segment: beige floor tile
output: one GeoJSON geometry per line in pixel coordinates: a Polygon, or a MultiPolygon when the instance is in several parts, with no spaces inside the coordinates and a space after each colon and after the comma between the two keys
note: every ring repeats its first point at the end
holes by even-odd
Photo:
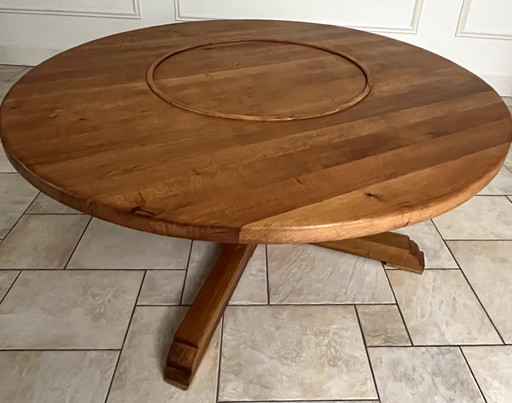
{"type": "Polygon", "coordinates": [[[57,201],[42,193],[40,193],[31,205],[27,211],[27,213],[32,214],[80,214],[82,213],[65,205],[57,201]]]}
{"type": "Polygon", "coordinates": [[[146,402],[157,403],[161,402],[186,403],[216,403],[216,392],[218,373],[220,338],[220,327],[215,333],[200,366],[190,387],[185,391],[169,384],[162,378],[167,354],[173,335],[186,311],[185,307],[137,307],[135,311],[109,396],[108,403],[135,403],[146,402]]]}
{"type": "Polygon", "coordinates": [[[3,82],[0,82],[0,103],[1,103],[12,86],[11,84],[3,82]]]}
{"type": "Polygon", "coordinates": [[[508,169],[504,167],[499,172],[497,176],[481,191],[480,191],[479,195],[512,195],[512,173],[508,169]]]}
{"type": "Polygon", "coordinates": [[[62,402],[85,403],[104,402],[117,360],[118,352],[114,351],[1,351],[0,359],[0,401],[4,402],[21,403],[62,402]]]}
{"type": "Polygon", "coordinates": [[[488,403],[505,403],[512,402],[512,346],[480,346],[476,347],[464,347],[463,352],[484,395],[488,403]]]}
{"type": "Polygon", "coordinates": [[[358,305],[357,310],[367,346],[406,346],[411,344],[406,330],[400,314],[396,305],[358,305]]]}
{"type": "Polygon", "coordinates": [[[0,80],[0,102],[1,102],[7,93],[14,84],[25,74],[30,70],[30,68],[24,67],[23,68],[16,72],[15,73],[12,77],[6,80],[0,80]]]}
{"type": "Polygon", "coordinates": [[[219,400],[234,401],[304,399],[304,400],[367,399],[377,398],[354,307],[350,306],[265,306],[249,307],[237,306],[227,308],[224,318],[224,333],[222,345],[221,368],[219,391],[219,400]]]}
{"type": "Polygon", "coordinates": [[[199,241],[193,241],[189,263],[188,262],[187,274],[183,297],[183,304],[191,304],[195,298],[211,269],[222,251],[222,245],[218,243],[199,241]]]}
{"type": "Polygon", "coordinates": [[[71,255],[90,218],[86,216],[76,215],[26,215],[21,218],[6,238],[0,245],[0,268],[48,269],[53,268],[63,268],[71,255]]]}
{"type": "Polygon", "coordinates": [[[512,343],[512,241],[450,241],[449,245],[459,263],[469,282],[475,291],[484,307],[506,343],[512,343]]]}
{"type": "Polygon", "coordinates": [[[86,231],[69,263],[68,268],[75,269],[173,269],[185,269],[190,251],[190,240],[174,238],[138,231],[97,219],[93,219],[86,231]]]}
{"type": "Polygon", "coordinates": [[[180,303],[185,277],[185,270],[151,270],[146,272],[145,278],[138,301],[138,304],[143,305],[179,305],[180,303]]]}
{"type": "MultiPolygon", "coordinates": [[[[265,245],[259,245],[256,249],[244,272],[234,293],[229,304],[267,304],[267,298],[266,259],[265,245]]],[[[192,304],[196,296],[214,264],[221,251],[222,246],[216,243],[200,241],[194,241],[190,258],[187,275],[183,299],[183,304],[192,304]]]]}
{"type": "Polygon", "coordinates": [[[434,270],[426,271],[421,275],[396,270],[387,272],[413,343],[417,345],[499,344],[501,341],[497,333],[462,274],[459,270],[434,270]]]}
{"type": "MultiPolygon", "coordinates": [[[[0,143],[0,173],[11,172],[17,172],[8,160],[3,148],[0,143]]],[[[2,100],[2,84],[0,84],[0,103],[2,100]]]]}
{"type": "Polygon", "coordinates": [[[37,195],[38,191],[18,174],[6,173],[0,175],[0,239],[5,237],[9,231],[34,199],[37,195]]]}
{"type": "Polygon", "coordinates": [[[1,272],[0,270],[0,301],[3,298],[9,289],[19,273],[19,271],[2,270],[1,272]]]}
{"type": "MultiPolygon", "coordinates": [[[[339,400],[319,401],[320,400],[308,401],[302,400],[296,401],[298,400],[292,401],[283,401],[281,400],[277,403],[298,403],[296,402],[305,403],[378,403],[378,401],[376,400],[339,400]]],[[[261,401],[257,402],[253,401],[249,403],[276,403],[276,401],[271,401],[263,402],[261,401]]],[[[231,401],[228,403],[246,403],[248,402],[239,401],[235,402],[231,401]]],[[[224,403],[226,402],[219,401],[219,403],[224,403]]]]}
{"type": "Polygon", "coordinates": [[[21,68],[20,69],[8,82],[9,83],[12,85],[22,78],[22,77],[30,71],[34,67],[26,66],[17,66],[21,68]]]}
{"type": "Polygon", "coordinates": [[[328,249],[309,245],[268,245],[268,261],[270,292],[270,304],[332,303],[393,303],[394,299],[381,263],[328,249]]]}
{"type": "Polygon", "coordinates": [[[431,221],[430,220],[425,222],[420,223],[396,230],[396,232],[408,235],[416,242],[425,255],[425,268],[458,268],[457,264],[453,258],[449,250],[446,246],[442,238],[431,221]]]}
{"type": "MultiPolygon", "coordinates": [[[[505,167],[506,167],[510,170],[512,170],[512,146],[511,149],[510,149],[507,157],[505,163],[505,167]]],[[[512,112],[512,107],[511,109],[511,114],[512,112]]]]}
{"type": "Polygon", "coordinates": [[[5,349],[116,349],[121,348],[123,340],[142,280],[143,273],[135,271],[124,272],[108,271],[103,272],[91,271],[53,271],[23,271],[0,306],[0,348],[5,349]]]}
{"type": "Polygon", "coordinates": [[[9,82],[14,78],[28,68],[24,66],[10,65],[0,65],[0,81],[3,82],[9,82]]]}
{"type": "Polygon", "coordinates": [[[444,239],[453,239],[457,240],[464,239],[512,239],[512,205],[505,196],[477,196],[453,210],[433,220],[444,239]]]}
{"type": "Polygon", "coordinates": [[[450,402],[463,403],[475,403],[484,401],[459,349],[454,347],[424,347],[418,348],[396,347],[368,348],[380,398],[382,403],[450,402]]]}

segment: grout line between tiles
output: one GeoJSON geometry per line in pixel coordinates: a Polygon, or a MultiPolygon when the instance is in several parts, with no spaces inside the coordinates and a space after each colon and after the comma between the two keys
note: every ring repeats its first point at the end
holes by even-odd
{"type": "MultiPolygon", "coordinates": [[[[121,354],[121,350],[120,350],[118,351],[117,352],[117,356],[116,365],[113,370],[112,373],[110,382],[109,387],[104,393],[104,397],[103,398],[105,403],[107,402],[114,376],[117,369],[117,364],[119,361],[121,354]]],[[[99,395],[98,396],[99,398],[99,395]]]]}
{"type": "Polygon", "coordinates": [[[439,231],[435,223],[434,226],[441,236],[446,247],[459,267],[460,271],[466,282],[475,296],[482,309],[492,325],[503,344],[506,344],[502,336],[485,307],[481,301],[480,298],[472,286],[460,264],[451,250],[447,242],[442,236],[439,231]]]}
{"type": "Polygon", "coordinates": [[[366,337],[365,336],[361,323],[357,307],[357,305],[353,305],[361,335],[366,354],[374,385],[377,396],[377,398],[380,402],[380,396],[377,384],[376,379],[371,362],[367,345],[366,337]]]}
{"type": "Polygon", "coordinates": [[[503,344],[505,344],[505,342],[501,334],[496,326],[493,321],[491,317],[485,308],[478,295],[474,289],[472,285],[466,276],[463,270],[462,269],[460,270],[466,282],[475,296],[478,302],[482,308],[493,327],[494,328],[503,344]]]}
{"type": "MultiPolygon", "coordinates": [[[[350,302],[330,303],[313,303],[315,302],[307,303],[273,303],[268,306],[290,306],[290,307],[297,306],[339,306],[362,305],[396,305],[396,302],[375,302],[367,303],[369,302],[348,301],[350,302]]],[[[267,306],[267,305],[263,304],[248,304],[251,305],[267,306]]],[[[232,305],[238,305],[237,303],[232,305]]]]}
{"type": "Polygon", "coordinates": [[[6,239],[21,219],[26,213],[30,207],[31,207],[35,200],[38,196],[40,192],[39,192],[29,204],[27,207],[7,232],[3,238],[2,237],[2,242],[6,239]]]}
{"type": "Polygon", "coordinates": [[[62,348],[58,349],[44,348],[36,349],[32,348],[29,348],[25,349],[0,349],[0,352],[18,352],[31,351],[35,352],[42,351],[62,352],[73,351],[121,351],[120,349],[98,348],[85,348],[81,349],[77,348],[62,348]]]}
{"type": "Polygon", "coordinates": [[[267,296],[267,305],[270,305],[270,287],[269,272],[268,253],[268,246],[266,243],[264,246],[265,250],[265,254],[266,270],[266,276],[267,296]]]}
{"type": "Polygon", "coordinates": [[[453,344],[418,344],[412,345],[392,346],[376,345],[367,347],[372,348],[427,348],[431,347],[434,348],[446,348],[469,347],[502,347],[502,344],[488,344],[482,343],[468,344],[464,344],[457,343],[453,344]]]}
{"type": "Polygon", "coordinates": [[[476,384],[485,403],[487,403],[487,400],[476,378],[471,367],[468,362],[466,357],[461,347],[459,347],[460,353],[461,353],[466,364],[474,380],[475,384],[476,384]]]}
{"type": "Polygon", "coordinates": [[[90,224],[92,220],[92,217],[90,217],[83,231],[73,249],[63,269],[67,269],[70,262],[77,248],[90,224]]]}
{"type": "Polygon", "coordinates": [[[135,311],[137,307],[137,302],[139,298],[145,278],[146,272],[144,271],[136,298],[133,307],[131,315],[126,330],[118,357],[116,363],[109,385],[105,398],[104,403],[106,403],[108,399],[118,367],[122,353],[133,318],[135,311]]]}
{"type": "MultiPolygon", "coordinates": [[[[138,269],[130,268],[112,268],[107,267],[103,268],[68,268],[69,271],[94,271],[98,272],[105,271],[132,271],[136,272],[145,271],[156,271],[154,272],[164,271],[181,272],[186,270],[184,269],[152,269],[136,268],[138,269]]],[[[46,267],[29,268],[11,267],[13,268],[4,267],[0,268],[0,272],[4,270],[13,270],[36,271],[42,271],[40,270],[49,271],[61,271],[65,269],[61,269],[53,267],[44,268],[46,267]]]]}
{"type": "Polygon", "coordinates": [[[185,274],[180,298],[179,305],[184,305],[183,302],[184,295],[186,283],[188,276],[188,271],[191,258],[193,245],[194,241],[192,240],[190,244],[189,252],[187,262],[185,268],[185,274]]]}
{"type": "Polygon", "coordinates": [[[180,306],[187,307],[187,305],[171,304],[138,304],[137,302],[137,306],[140,307],[176,307],[180,306]]]}
{"type": "Polygon", "coordinates": [[[88,215],[80,212],[71,212],[67,213],[59,212],[27,212],[25,213],[26,215],[35,216],[55,215],[72,216],[86,216],[88,215]]]}
{"type": "MultiPolygon", "coordinates": [[[[77,272],[82,271],[93,272],[97,272],[99,273],[104,271],[115,272],[131,272],[154,271],[164,271],[166,270],[154,269],[142,269],[144,268],[136,269],[112,268],[104,268],[100,269],[94,268],[78,268],[76,269],[72,268],[67,270],[70,272],[77,272]]],[[[44,267],[30,268],[16,267],[11,268],[0,268],[0,272],[5,271],[11,271],[20,270],[28,272],[35,271],[41,271],[50,272],[54,271],[59,272],[65,270],[61,268],[50,267],[46,268],[44,267]]],[[[174,271],[185,271],[183,270],[171,270],[174,271]]]]}
{"type": "MultiPolygon", "coordinates": [[[[426,268],[423,270],[428,271],[448,271],[453,270],[451,271],[461,270],[458,268],[426,268]]],[[[403,271],[403,269],[396,268],[390,267],[387,267],[384,269],[388,271],[401,270],[403,271]]]]}
{"type": "MultiPolygon", "coordinates": [[[[370,349],[391,348],[448,348],[471,347],[503,347],[503,344],[484,344],[481,343],[477,344],[428,344],[406,345],[380,345],[366,346],[370,349]]],[[[122,349],[108,348],[25,348],[27,349],[19,348],[14,349],[0,348],[0,352],[7,352],[12,351],[16,352],[29,351],[122,351],[122,349]]],[[[145,306],[146,307],[152,307],[154,306],[141,305],[137,305],[137,307],[145,306]]],[[[506,344],[506,346],[512,346],[512,344],[506,344]]],[[[363,340],[365,340],[364,333],[363,333],[363,340]]],[[[155,307],[161,306],[159,305],[155,307]]]]}
{"type": "Polygon", "coordinates": [[[473,198],[476,197],[507,197],[504,195],[485,195],[475,194],[477,195],[473,196],[473,198]]]}
{"type": "MultiPolygon", "coordinates": [[[[36,199],[40,196],[42,192],[38,191],[37,195],[34,198],[30,203],[26,210],[24,211],[22,215],[26,214],[27,212],[34,203],[36,199]]],[[[16,172],[14,172],[18,174],[20,173],[16,172]]],[[[37,188],[36,190],[38,190],[37,188]]]]}
{"type": "Polygon", "coordinates": [[[22,272],[22,270],[21,269],[17,275],[14,280],[8,288],[4,295],[0,300],[0,306],[5,299],[12,288],[21,274],[22,272]]]}
{"type": "Polygon", "coordinates": [[[217,385],[216,383],[216,401],[218,402],[219,397],[220,385],[221,366],[222,352],[223,339],[224,325],[224,313],[221,318],[220,325],[220,340],[218,360],[217,385]]]}
{"type": "MultiPolygon", "coordinates": [[[[135,305],[134,310],[136,306],[140,306],[138,303],[142,289],[144,285],[145,279],[147,272],[148,271],[144,270],[143,275],[143,276],[140,287],[135,303],[135,305]]],[[[131,324],[131,320],[130,318],[130,322],[131,324]]],[[[123,344],[124,346],[124,342],[123,340],[123,344]]],[[[133,316],[133,311],[132,314],[133,316]]]]}
{"type": "Polygon", "coordinates": [[[449,238],[445,239],[443,238],[444,241],[448,241],[449,242],[453,241],[464,242],[497,242],[512,241],[512,238],[506,239],[453,239],[449,238]]]}
{"type": "MultiPolygon", "coordinates": [[[[353,403],[355,400],[323,399],[306,399],[308,400],[300,399],[294,399],[292,403],[306,403],[315,402],[322,403],[326,402],[339,403],[353,403]]],[[[228,401],[223,400],[216,403],[290,403],[290,400],[274,399],[267,400],[262,401],[262,400],[253,401],[255,400],[246,400],[240,401],[241,400],[232,401],[234,400],[228,401]]],[[[357,402],[361,401],[364,402],[379,403],[379,400],[375,399],[364,399],[362,400],[358,399],[357,402]]]]}
{"type": "MultiPolygon", "coordinates": [[[[229,302],[228,306],[261,307],[283,307],[281,306],[290,307],[297,307],[322,306],[331,307],[342,306],[344,307],[353,305],[370,306],[391,306],[398,305],[395,303],[365,303],[353,302],[326,304],[309,303],[291,304],[276,304],[254,303],[233,303],[229,302]]],[[[138,304],[138,306],[183,306],[188,307],[192,304],[177,304],[138,304]]]]}
{"type": "MultiPolygon", "coordinates": [[[[293,403],[306,403],[315,402],[322,403],[326,402],[339,403],[349,403],[354,402],[354,400],[324,399],[306,399],[308,400],[300,399],[293,399],[293,403]]],[[[227,401],[223,400],[216,403],[290,403],[290,400],[274,399],[267,400],[262,401],[262,400],[253,401],[255,400],[246,400],[240,401],[241,400],[232,401],[234,400],[227,401]]],[[[379,403],[379,400],[375,399],[364,399],[362,400],[358,399],[357,402],[362,401],[364,402],[379,403]]]]}
{"type": "Polygon", "coordinates": [[[414,344],[405,320],[399,304],[396,297],[394,290],[388,276],[387,270],[383,270],[385,271],[385,275],[392,293],[394,299],[403,324],[409,339],[409,341],[412,347],[414,344]]]}

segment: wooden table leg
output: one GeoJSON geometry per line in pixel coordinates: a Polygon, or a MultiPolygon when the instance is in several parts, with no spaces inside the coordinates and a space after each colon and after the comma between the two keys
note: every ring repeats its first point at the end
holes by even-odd
{"type": "Polygon", "coordinates": [[[176,332],[168,354],[165,372],[165,379],[174,384],[183,388],[188,388],[202,359],[217,326],[247,264],[257,245],[226,244],[221,254],[176,332]]]}
{"type": "Polygon", "coordinates": [[[315,245],[348,253],[376,260],[380,260],[391,266],[421,274],[424,269],[424,255],[416,243],[407,236],[402,234],[389,232],[359,238],[336,241],[317,243],[315,245]]]}

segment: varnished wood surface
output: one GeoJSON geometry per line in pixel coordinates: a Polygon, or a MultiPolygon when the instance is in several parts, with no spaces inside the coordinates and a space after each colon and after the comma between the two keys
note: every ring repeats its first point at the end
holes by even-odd
{"type": "Polygon", "coordinates": [[[511,141],[512,121],[499,96],[482,80],[458,66],[425,50],[381,36],[333,26],[277,21],[207,21],[161,26],[120,34],[86,44],[54,57],[31,71],[12,88],[1,107],[0,134],[9,159],[28,181],[55,199],[84,212],[129,227],[166,235],[235,243],[303,243],[345,239],[380,233],[439,215],[469,199],[490,181],[502,165],[511,141]],[[147,85],[148,70],[161,58],[165,58],[151,76],[163,95],[214,116],[185,109],[163,100],[147,85]],[[370,92],[348,108],[325,116],[312,117],[356,99],[368,87],[370,92]],[[293,117],[286,121],[260,121],[244,117],[293,117]],[[199,48],[168,58],[170,54],[195,47],[199,48]],[[242,41],[226,47],[218,43],[242,41]],[[241,116],[218,117],[217,113],[241,116]]]}
{"type": "Polygon", "coordinates": [[[147,81],[152,91],[166,102],[181,108],[209,116],[243,120],[268,121],[287,121],[322,117],[350,108],[366,97],[373,86],[372,76],[364,65],[347,55],[322,47],[302,43],[258,39],[260,40],[234,40],[196,46],[168,54],[156,60],[148,70],[147,81]],[[294,65],[294,69],[286,69],[291,61],[294,65]],[[317,77],[307,77],[316,72],[317,77]]]}
{"type": "Polygon", "coordinates": [[[175,334],[168,354],[164,377],[169,381],[183,388],[188,388],[197,370],[216,328],[248,262],[254,252],[256,245],[239,245],[227,244],[221,254],[175,334]]]}
{"type": "Polygon", "coordinates": [[[425,265],[423,252],[419,248],[417,244],[407,236],[402,234],[390,232],[379,234],[359,238],[325,242],[315,244],[315,245],[348,253],[372,259],[381,261],[391,266],[420,274],[423,273],[425,265]]]}

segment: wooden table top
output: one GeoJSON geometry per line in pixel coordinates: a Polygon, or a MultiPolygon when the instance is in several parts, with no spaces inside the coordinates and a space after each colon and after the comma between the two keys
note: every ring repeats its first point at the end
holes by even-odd
{"type": "Polygon", "coordinates": [[[401,227],[444,213],[472,197],[496,175],[506,156],[512,138],[512,120],[500,97],[481,79],[446,59],[416,47],[378,35],[339,27],[294,22],[233,20],[184,23],[149,28],[103,38],[62,53],[30,71],[10,90],[1,108],[0,134],[8,157],[25,178],[48,195],[76,209],[124,226],[171,236],[235,243],[301,243],[358,237],[401,227]]]}

